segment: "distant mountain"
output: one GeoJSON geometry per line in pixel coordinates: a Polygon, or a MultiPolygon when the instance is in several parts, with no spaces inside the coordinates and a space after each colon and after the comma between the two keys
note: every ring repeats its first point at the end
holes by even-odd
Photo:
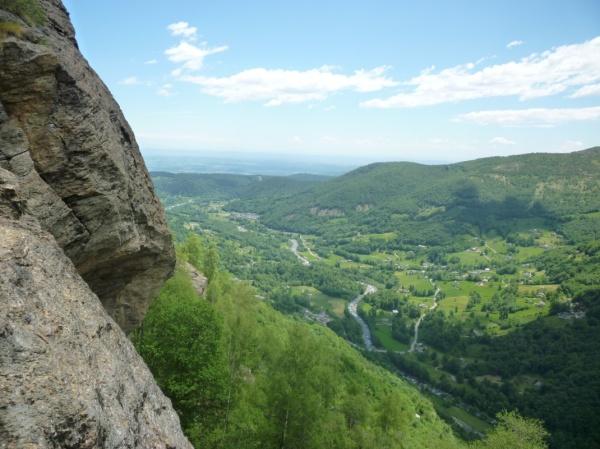
{"type": "Polygon", "coordinates": [[[327,176],[308,174],[299,174],[288,176],[271,176],[253,175],[219,174],[181,173],[174,174],[167,172],[150,172],[158,192],[170,195],[191,196],[213,200],[229,200],[237,198],[257,198],[263,200],[274,197],[283,198],[293,194],[298,194],[321,182],[331,179],[327,176]]]}
{"type": "Polygon", "coordinates": [[[600,225],[593,213],[600,210],[600,146],[583,151],[566,154],[551,154],[539,153],[505,157],[495,157],[448,165],[433,166],[402,162],[371,164],[325,182],[320,182],[294,194],[292,200],[288,192],[278,197],[270,196],[268,201],[245,192],[243,201],[234,202],[231,207],[238,210],[249,210],[260,213],[264,222],[272,226],[288,230],[321,234],[329,232],[377,232],[398,231],[408,242],[434,241],[440,243],[462,233],[507,232],[518,230],[522,225],[530,228],[537,225],[559,228],[572,240],[581,240],[600,233],[600,225]]]}

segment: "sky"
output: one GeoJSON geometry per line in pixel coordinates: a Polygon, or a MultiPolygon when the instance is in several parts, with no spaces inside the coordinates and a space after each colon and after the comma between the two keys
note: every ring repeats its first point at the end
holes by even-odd
{"type": "Polygon", "coordinates": [[[600,4],[598,0],[459,1],[292,1],[106,0],[63,0],[75,25],[81,51],[111,90],[133,128],[142,151],[158,150],[198,154],[255,153],[328,158],[339,162],[393,160],[450,162],[487,156],[539,152],[567,152],[600,145],[600,4]]]}

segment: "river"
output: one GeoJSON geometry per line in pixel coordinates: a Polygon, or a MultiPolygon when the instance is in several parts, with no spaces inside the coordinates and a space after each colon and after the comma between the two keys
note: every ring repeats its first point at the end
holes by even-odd
{"type": "Polygon", "coordinates": [[[366,323],[358,313],[358,307],[360,302],[366,295],[371,294],[376,292],[378,290],[373,285],[367,284],[363,293],[359,295],[351,301],[348,305],[348,310],[350,313],[359,324],[361,328],[363,337],[364,344],[367,351],[371,351],[375,350],[372,340],[370,330],[366,323]]]}

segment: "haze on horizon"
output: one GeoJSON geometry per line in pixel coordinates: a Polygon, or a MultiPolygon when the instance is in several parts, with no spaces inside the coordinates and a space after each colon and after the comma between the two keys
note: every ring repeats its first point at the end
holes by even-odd
{"type": "Polygon", "coordinates": [[[250,159],[257,154],[292,159],[339,161],[343,165],[391,160],[427,162],[453,162],[487,156],[540,152],[568,152],[595,146],[600,142],[600,3],[588,0],[559,3],[510,1],[475,4],[465,1],[450,4],[439,1],[416,5],[407,2],[309,1],[297,5],[264,0],[250,4],[228,1],[203,4],[189,0],[177,2],[79,2],[67,0],[82,51],[120,102],[143,150],[194,156],[238,154],[250,159]],[[127,32],[106,33],[107,27],[127,32]]]}

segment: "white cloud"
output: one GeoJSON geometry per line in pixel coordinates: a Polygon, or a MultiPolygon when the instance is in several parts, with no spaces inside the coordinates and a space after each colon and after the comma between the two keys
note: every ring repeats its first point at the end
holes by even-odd
{"type": "Polygon", "coordinates": [[[432,68],[403,83],[408,90],[387,98],[378,98],[363,102],[361,106],[375,108],[404,108],[433,105],[444,103],[491,97],[516,96],[524,100],[559,94],[571,88],[583,86],[600,81],[600,36],[579,44],[561,46],[541,53],[535,53],[520,60],[488,66],[475,71],[477,64],[470,63],[447,68],[435,73],[432,68]]]}
{"type": "Polygon", "coordinates": [[[514,145],[517,143],[513,141],[503,137],[493,137],[489,142],[490,144],[495,145],[514,145]]]}
{"type": "Polygon", "coordinates": [[[203,47],[202,48],[184,41],[181,41],[177,46],[170,48],[165,51],[165,54],[171,62],[182,64],[178,69],[174,70],[173,74],[178,77],[185,70],[193,71],[198,70],[202,67],[205,57],[214,54],[223,52],[227,50],[228,46],[222,46],[213,48],[203,47]]]}
{"type": "Polygon", "coordinates": [[[510,42],[505,46],[510,49],[511,48],[520,46],[524,44],[524,41],[520,40],[514,40],[510,42]]]}
{"type": "Polygon", "coordinates": [[[168,97],[172,95],[172,88],[173,88],[172,84],[168,83],[167,84],[163,84],[157,91],[158,96],[168,97]]]}
{"type": "Polygon", "coordinates": [[[173,23],[167,26],[167,28],[173,36],[179,36],[183,38],[192,40],[196,38],[197,32],[197,28],[189,25],[189,23],[184,21],[173,23]]]}
{"type": "Polygon", "coordinates": [[[369,70],[358,70],[349,75],[338,73],[330,66],[324,66],[319,68],[302,71],[294,70],[258,68],[248,69],[230,76],[221,77],[185,76],[181,79],[201,86],[203,93],[222,98],[227,102],[260,101],[269,106],[277,106],[288,103],[301,103],[313,101],[322,101],[332,94],[339,91],[374,92],[387,87],[396,86],[396,82],[385,76],[386,67],[379,67],[369,70]]]}
{"type": "Polygon", "coordinates": [[[561,150],[570,151],[579,150],[583,148],[584,148],[584,144],[582,141],[576,140],[565,140],[562,145],[561,150]]]}
{"type": "Polygon", "coordinates": [[[575,91],[571,96],[570,94],[570,98],[577,98],[589,96],[600,95],[600,83],[596,83],[598,84],[592,84],[584,86],[575,91]]]}
{"type": "Polygon", "coordinates": [[[151,59],[146,61],[145,60],[144,64],[149,65],[157,64],[159,62],[155,59],[151,59]]]}
{"type": "Polygon", "coordinates": [[[131,86],[133,85],[137,85],[140,84],[140,80],[135,76],[130,76],[118,82],[120,83],[118,84],[131,86]]]}
{"type": "Polygon", "coordinates": [[[531,126],[550,127],[562,123],[576,121],[587,121],[600,119],[600,107],[588,107],[586,108],[539,108],[512,110],[492,110],[472,112],[460,115],[457,120],[460,121],[468,121],[483,125],[493,124],[507,126],[531,126]]]}

